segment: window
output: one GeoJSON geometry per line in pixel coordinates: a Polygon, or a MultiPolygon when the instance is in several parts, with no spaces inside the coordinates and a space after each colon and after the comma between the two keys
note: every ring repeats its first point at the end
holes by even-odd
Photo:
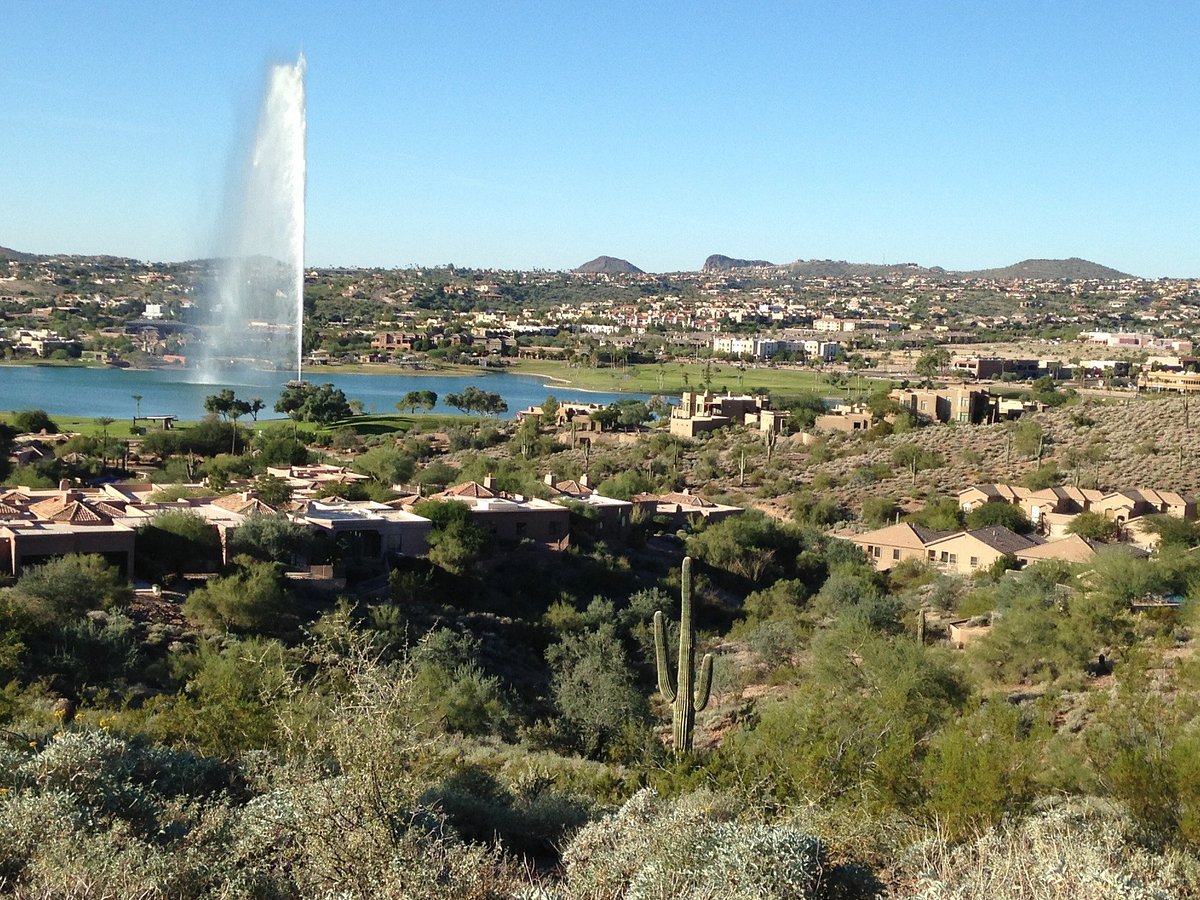
{"type": "Polygon", "coordinates": [[[957,564],[957,554],[950,552],[948,562],[951,564],[957,564]]]}
{"type": "Polygon", "coordinates": [[[892,554],[892,560],[900,560],[900,551],[897,547],[897,549],[893,549],[892,554]]]}
{"type": "Polygon", "coordinates": [[[940,563],[948,563],[950,554],[946,551],[941,551],[940,558],[940,563]]]}
{"type": "Polygon", "coordinates": [[[977,568],[979,565],[979,558],[976,556],[971,556],[969,561],[972,568],[977,568]]]}
{"type": "Polygon", "coordinates": [[[874,558],[880,558],[881,554],[881,547],[874,547],[873,550],[873,554],[872,554],[874,558]]]}

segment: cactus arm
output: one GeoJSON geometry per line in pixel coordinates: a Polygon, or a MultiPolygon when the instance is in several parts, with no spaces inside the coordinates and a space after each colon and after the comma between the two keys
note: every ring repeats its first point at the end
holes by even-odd
{"type": "Polygon", "coordinates": [[[669,663],[666,646],[666,636],[663,615],[661,611],[656,611],[653,618],[656,650],[656,665],[659,690],[668,703],[674,703],[676,699],[676,691],[671,687],[669,663]]]}
{"type": "Polygon", "coordinates": [[[711,653],[706,653],[702,659],[700,677],[695,696],[693,707],[696,712],[702,711],[706,708],[710,696],[713,668],[713,657],[711,653]]]}

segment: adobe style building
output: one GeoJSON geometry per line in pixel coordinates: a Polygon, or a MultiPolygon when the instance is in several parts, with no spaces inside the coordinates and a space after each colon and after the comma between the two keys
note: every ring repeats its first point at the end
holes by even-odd
{"type": "Polygon", "coordinates": [[[682,492],[671,492],[663,495],[639,494],[632,498],[634,506],[650,517],[665,519],[677,528],[688,528],[702,521],[712,523],[744,512],[744,508],[716,503],[691,493],[686,487],[682,492]]]}
{"type": "Polygon", "coordinates": [[[475,521],[486,531],[500,541],[512,543],[529,540],[553,550],[564,550],[569,544],[570,511],[564,506],[541,499],[498,491],[489,474],[482,484],[473,481],[456,485],[429,498],[435,500],[460,502],[468,506],[475,521]]]}
{"type": "Polygon", "coordinates": [[[889,393],[889,398],[911,413],[917,418],[942,423],[980,424],[989,421],[992,409],[988,391],[963,387],[952,387],[939,389],[897,389],[889,393]]]}
{"type": "Polygon", "coordinates": [[[628,531],[632,518],[633,504],[628,501],[611,498],[601,495],[591,486],[587,474],[582,475],[578,480],[555,481],[552,474],[547,474],[544,481],[552,493],[552,501],[558,504],[568,506],[574,502],[594,511],[596,518],[597,530],[601,532],[622,535],[628,531]]]}
{"type": "Polygon", "coordinates": [[[432,527],[431,521],[414,513],[385,504],[371,501],[323,501],[311,500],[305,502],[290,516],[295,522],[306,525],[336,540],[347,542],[359,557],[365,559],[385,559],[390,556],[423,556],[428,550],[428,537],[432,527]]]}
{"type": "Polygon", "coordinates": [[[671,434],[689,439],[734,424],[755,428],[765,433],[782,433],[786,430],[790,412],[770,409],[769,397],[762,396],[736,395],[715,395],[710,391],[700,392],[683,392],[680,405],[672,408],[669,424],[671,434]]]}

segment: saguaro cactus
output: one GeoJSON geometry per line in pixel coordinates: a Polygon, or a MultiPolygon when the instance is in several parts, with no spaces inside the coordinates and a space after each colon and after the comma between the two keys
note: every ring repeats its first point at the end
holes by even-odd
{"type": "Polygon", "coordinates": [[[699,683],[695,681],[695,637],[692,614],[691,558],[684,558],[682,567],[681,610],[677,674],[675,686],[671,684],[664,617],[661,611],[655,611],[654,620],[657,670],[659,690],[673,708],[673,740],[677,752],[689,751],[692,747],[695,714],[706,707],[710,695],[713,661],[712,654],[705,654],[701,664],[699,683]]]}

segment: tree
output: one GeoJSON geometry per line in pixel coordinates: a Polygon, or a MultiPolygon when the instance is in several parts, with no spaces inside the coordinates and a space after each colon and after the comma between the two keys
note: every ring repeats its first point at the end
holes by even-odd
{"type": "Polygon", "coordinates": [[[771,581],[781,576],[803,548],[798,529],[778,523],[757,510],[747,510],[744,514],[723,519],[688,537],[687,542],[687,553],[711,567],[745,579],[757,585],[771,581]]]}
{"type": "Polygon", "coordinates": [[[1114,541],[1119,535],[1119,527],[1116,522],[1100,513],[1085,511],[1075,516],[1065,529],[1067,533],[1098,541],[1114,541]]]}
{"type": "Polygon", "coordinates": [[[255,481],[254,488],[260,500],[269,507],[278,510],[291,501],[293,489],[287,480],[271,474],[262,474],[255,481]]]}
{"type": "Polygon", "coordinates": [[[309,382],[289,383],[284,389],[275,405],[275,410],[286,414],[295,421],[308,421],[323,425],[327,425],[340,419],[348,418],[354,413],[344,392],[328,383],[318,386],[309,382]]]}
{"type": "Polygon", "coordinates": [[[42,565],[29,567],[23,571],[15,587],[16,596],[36,618],[59,624],[82,615],[91,609],[110,609],[124,605],[132,596],[126,579],[97,555],[72,554],[53,559],[42,565]]]}
{"type": "Polygon", "coordinates": [[[166,510],[156,514],[148,524],[139,528],[136,539],[136,567],[141,577],[156,581],[167,575],[201,570],[206,563],[220,560],[220,542],[216,529],[198,513],[185,510],[166,510]]]}
{"type": "Polygon", "coordinates": [[[59,433],[58,427],[43,409],[27,409],[14,413],[13,424],[19,433],[37,433],[43,431],[49,434],[59,433]]]}
{"type": "Polygon", "coordinates": [[[135,402],[135,421],[140,418],[140,405],[144,395],[135,394],[131,397],[135,402]]]}
{"type": "Polygon", "coordinates": [[[429,537],[429,560],[452,574],[464,575],[487,548],[487,535],[475,521],[468,506],[458,501],[443,501],[429,500],[414,504],[412,512],[431,520],[433,524],[429,537]]]}
{"type": "Polygon", "coordinates": [[[914,372],[928,379],[935,377],[949,364],[951,357],[949,351],[943,347],[937,347],[924,351],[914,366],[914,372]]]}
{"type": "Polygon", "coordinates": [[[102,444],[101,448],[102,458],[102,468],[107,467],[108,433],[108,426],[112,424],[116,419],[106,416],[101,416],[94,421],[102,427],[102,444]]]}
{"type": "Polygon", "coordinates": [[[1046,441],[1045,431],[1039,423],[1031,419],[1022,419],[1015,428],[1012,439],[1012,449],[1028,458],[1036,459],[1040,469],[1046,441]]]}
{"type": "Polygon", "coordinates": [[[966,516],[966,526],[971,530],[994,526],[1001,526],[1020,534],[1026,534],[1032,531],[1032,524],[1023,511],[1014,504],[1006,502],[987,502],[976,507],[966,516]]]}
{"type": "Polygon", "coordinates": [[[309,460],[309,452],[304,442],[281,428],[264,428],[261,434],[257,435],[254,442],[258,459],[266,466],[285,466],[306,464],[309,460]]]}
{"type": "Polygon", "coordinates": [[[445,400],[447,404],[467,413],[478,413],[481,415],[505,413],[508,408],[507,404],[499,393],[483,391],[472,385],[466,388],[460,393],[453,393],[446,395],[445,400]]]}
{"type": "Polygon", "coordinates": [[[206,412],[219,416],[222,420],[226,419],[236,398],[234,390],[226,388],[221,390],[218,394],[205,396],[204,407],[206,412]]]}
{"type": "Polygon", "coordinates": [[[875,496],[864,499],[862,506],[861,518],[865,523],[875,527],[880,527],[891,523],[898,511],[898,506],[892,498],[875,496]]]}
{"type": "Polygon", "coordinates": [[[265,407],[265,403],[262,398],[256,397],[249,401],[248,409],[253,421],[257,423],[257,416],[265,407]]]}
{"type": "Polygon", "coordinates": [[[628,428],[635,428],[652,417],[646,403],[636,400],[621,400],[616,403],[618,410],[617,425],[628,428]]]}
{"type": "Polygon", "coordinates": [[[1175,546],[1188,548],[1200,545],[1200,523],[1168,515],[1155,515],[1145,518],[1146,529],[1159,536],[1161,548],[1175,546]]]}
{"type": "Polygon", "coordinates": [[[313,534],[307,527],[294,523],[283,515],[257,514],[249,515],[236,529],[230,531],[228,539],[229,553],[236,555],[243,555],[260,561],[289,564],[298,559],[302,560],[308,558],[313,542],[313,534]]]}
{"type": "Polygon", "coordinates": [[[939,497],[934,500],[927,502],[923,508],[907,516],[906,521],[934,530],[945,531],[957,530],[961,523],[962,515],[961,508],[955,498],[949,497],[939,497]]]}
{"type": "Polygon", "coordinates": [[[423,409],[428,412],[436,406],[438,397],[436,393],[430,390],[414,390],[406,393],[396,405],[398,411],[407,410],[411,413],[415,413],[417,409],[423,409]]]}
{"type": "Polygon", "coordinates": [[[235,399],[230,405],[227,414],[231,423],[231,454],[236,453],[238,435],[239,431],[237,423],[239,418],[251,412],[251,404],[246,401],[235,399]]]}
{"type": "Polygon", "coordinates": [[[415,469],[415,460],[396,446],[378,446],[372,448],[355,460],[352,467],[358,473],[368,475],[384,486],[410,481],[415,469]]]}
{"type": "Polygon", "coordinates": [[[627,722],[643,723],[648,720],[649,706],[638,687],[624,647],[618,638],[614,624],[607,621],[594,630],[568,635],[547,650],[546,657],[552,671],[552,689],[556,705],[576,738],[580,750],[590,756],[597,756],[617,738],[627,722]]]}

